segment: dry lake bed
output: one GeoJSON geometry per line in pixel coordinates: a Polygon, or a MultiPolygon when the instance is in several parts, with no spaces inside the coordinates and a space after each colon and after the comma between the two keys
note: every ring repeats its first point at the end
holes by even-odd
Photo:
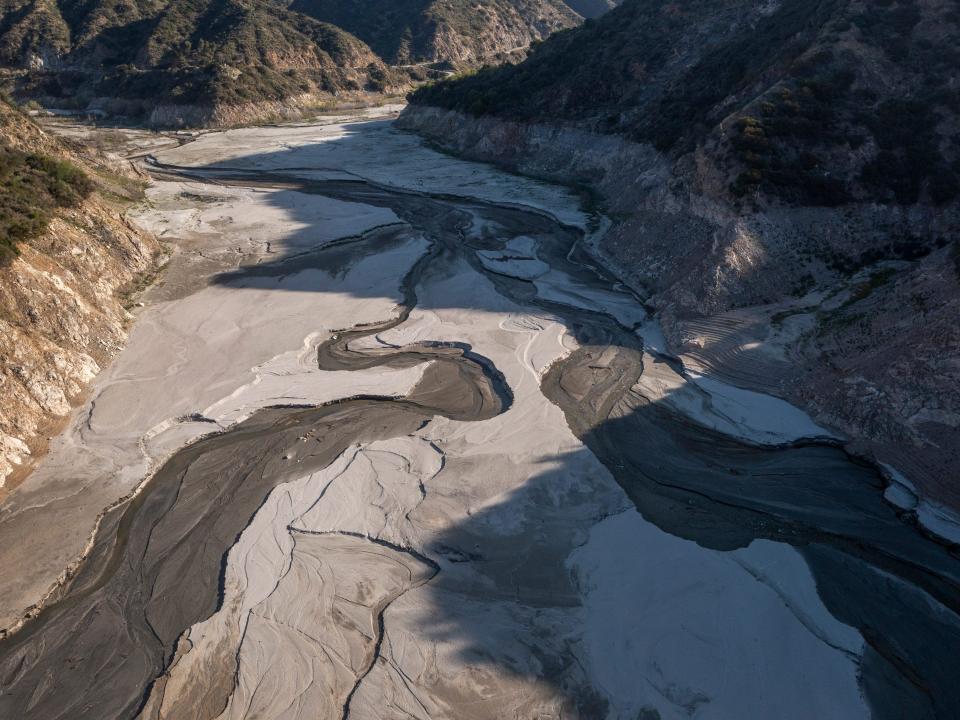
{"type": "Polygon", "coordinates": [[[606,220],[586,215],[573,192],[437,153],[384,118],[349,118],[208,133],[169,143],[130,131],[140,167],[152,177],[147,201],[129,216],[170,244],[171,260],[159,282],[144,293],[128,342],[36,470],[0,507],[0,716],[7,718],[400,718],[821,719],[954,717],[960,707],[960,564],[956,552],[904,521],[884,498],[885,483],[878,470],[845,454],[841,441],[781,400],[697,376],[662,352],[655,321],[590,252],[606,220]]]}

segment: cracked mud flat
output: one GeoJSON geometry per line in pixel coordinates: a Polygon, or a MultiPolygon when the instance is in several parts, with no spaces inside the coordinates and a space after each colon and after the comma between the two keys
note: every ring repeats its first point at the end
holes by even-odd
{"type": "Polygon", "coordinates": [[[0,519],[0,535],[18,532],[35,541],[33,559],[4,550],[4,571],[30,579],[2,591],[7,626],[81,550],[98,511],[146,480],[138,494],[104,514],[85,560],[34,616],[0,643],[0,716],[30,718],[503,718],[955,717],[960,704],[952,667],[960,648],[960,565],[953,551],[926,538],[887,505],[878,471],[852,460],[787,405],[735,406],[737,393],[691,379],[642,341],[645,313],[575,247],[585,222],[564,192],[433,153],[380,123],[328,127],[298,126],[212,134],[158,157],[150,223],[181,240],[165,285],[154,289],[128,347],[64,442],[0,519]],[[176,393],[157,391],[158,378],[178,383],[176,393]]]}

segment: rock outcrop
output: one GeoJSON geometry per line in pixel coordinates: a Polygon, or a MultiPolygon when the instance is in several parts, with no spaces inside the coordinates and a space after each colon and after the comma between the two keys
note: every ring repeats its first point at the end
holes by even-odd
{"type": "Polygon", "coordinates": [[[130,316],[123,306],[124,294],[154,267],[160,252],[156,240],[126,222],[122,207],[139,194],[139,183],[122,169],[80,154],[44,133],[39,127],[10,107],[0,103],[0,146],[31,153],[31,157],[50,157],[83,168],[98,188],[77,206],[57,209],[43,232],[19,244],[19,255],[0,266],[0,484],[14,482],[25,474],[30,465],[82,395],[87,385],[123,344],[130,316]]]}

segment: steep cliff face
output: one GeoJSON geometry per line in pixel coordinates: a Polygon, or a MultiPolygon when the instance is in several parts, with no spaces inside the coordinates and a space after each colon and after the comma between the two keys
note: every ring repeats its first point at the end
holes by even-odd
{"type": "Polygon", "coordinates": [[[498,68],[417,92],[400,122],[457,152],[540,176],[590,186],[616,224],[596,249],[656,308],[672,349],[690,366],[794,399],[852,439],[851,447],[903,470],[926,497],[960,508],[960,484],[953,481],[960,452],[960,214],[957,188],[959,99],[955,55],[959,19],[948,3],[933,0],[884,4],[849,2],[697,2],[680,5],[631,0],[585,27],[549,39],[516,68],[498,68]]]}
{"type": "Polygon", "coordinates": [[[123,170],[81,155],[42,132],[36,125],[8,106],[0,102],[0,151],[26,156],[32,165],[48,163],[60,173],[80,172],[91,182],[90,193],[60,205],[40,206],[50,198],[32,195],[33,207],[11,207],[10,196],[0,188],[0,218],[11,223],[24,216],[44,216],[45,226],[31,226],[0,266],[0,438],[0,487],[17,481],[26,471],[102,366],[117,352],[124,342],[129,315],[122,305],[123,293],[154,267],[160,250],[155,240],[129,225],[122,216],[122,207],[139,194],[138,181],[123,174],[123,170]]]}

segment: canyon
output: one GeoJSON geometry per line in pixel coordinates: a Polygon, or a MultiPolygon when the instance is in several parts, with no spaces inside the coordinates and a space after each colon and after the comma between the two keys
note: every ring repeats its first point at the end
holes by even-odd
{"type": "MultiPolygon", "coordinates": [[[[130,227],[167,245],[171,254],[161,278],[136,296],[127,345],[100,374],[43,459],[0,506],[0,685],[0,714],[11,717],[278,718],[314,717],[405,718],[953,717],[960,703],[951,668],[960,647],[960,566],[952,521],[931,493],[869,455],[833,416],[805,412],[763,374],[782,367],[735,352],[741,375],[678,342],[677,322],[628,272],[616,245],[623,223],[585,205],[579,192],[529,175],[562,177],[550,155],[528,151],[538,140],[572,165],[623,160],[621,179],[645,162],[641,182],[663,167],[647,149],[600,137],[579,156],[564,151],[585,138],[576,132],[473,119],[445,110],[389,107],[315,121],[166,137],[139,130],[121,130],[114,159],[130,158],[149,181],[145,200],[123,215],[130,227]],[[512,148],[527,176],[445,154],[403,129],[414,128],[466,153],[502,162],[512,148]]],[[[674,271],[654,254],[631,260],[635,272],[652,277],[674,271]]],[[[87,142],[103,130],[63,123],[60,135],[87,142]]]]}
{"type": "Polygon", "coordinates": [[[692,0],[682,3],[621,0],[0,0],[0,609],[0,716],[25,720],[367,718],[372,720],[850,718],[947,720],[960,717],[960,481],[960,14],[949,0],[692,0]]]}

